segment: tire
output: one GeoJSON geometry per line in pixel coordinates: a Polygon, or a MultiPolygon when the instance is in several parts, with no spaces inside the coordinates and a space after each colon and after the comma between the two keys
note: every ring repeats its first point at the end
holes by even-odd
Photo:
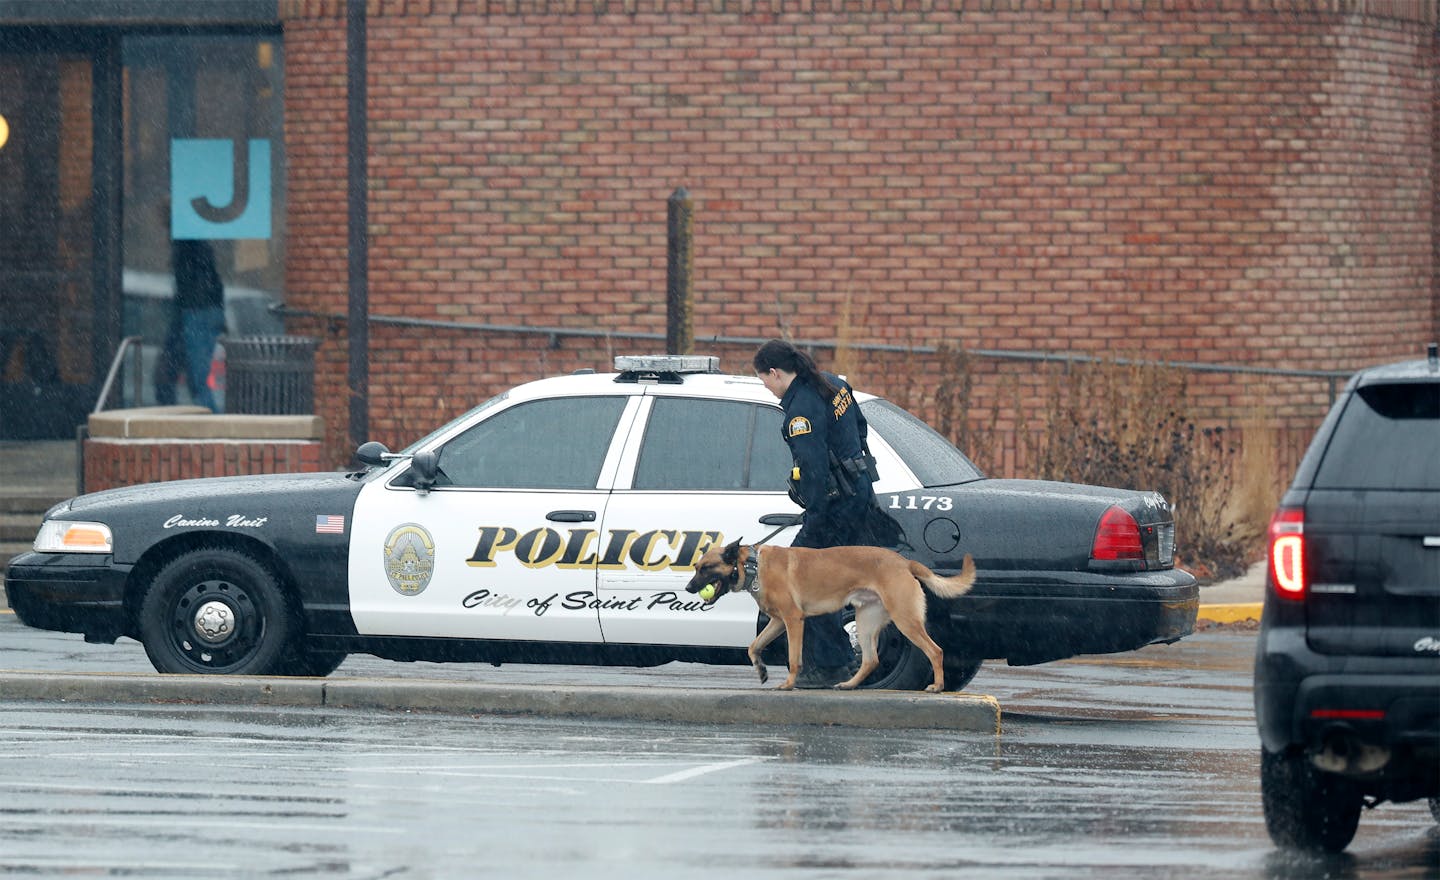
{"type": "Polygon", "coordinates": [[[164,674],[285,674],[296,659],[300,629],[297,616],[272,571],[248,554],[232,549],[213,548],[189,551],[164,566],[152,581],[141,604],[139,627],[142,643],[155,669],[164,674]]]}
{"type": "MultiPolygon", "coordinates": [[[[878,637],[878,666],[858,687],[867,689],[908,690],[923,690],[933,682],[933,672],[928,658],[892,624],[888,624],[878,637]]],[[[850,638],[858,661],[859,653],[857,634],[852,609],[847,608],[844,615],[844,627],[850,638]]]]}
{"type": "Polygon", "coordinates": [[[347,652],[325,652],[306,649],[302,646],[287,661],[282,664],[277,674],[289,676],[308,677],[326,677],[337,669],[348,657],[347,652]]]}
{"type": "Polygon", "coordinates": [[[983,659],[960,656],[948,652],[944,655],[943,662],[945,677],[945,692],[961,692],[974,678],[979,671],[983,663],[983,659]]]}
{"type": "Polygon", "coordinates": [[[1273,842],[1280,847],[1305,851],[1342,852],[1355,836],[1363,803],[1362,793],[1345,779],[1318,771],[1299,750],[1274,753],[1261,749],[1261,778],[1262,800],[1267,829],[1273,842]]]}

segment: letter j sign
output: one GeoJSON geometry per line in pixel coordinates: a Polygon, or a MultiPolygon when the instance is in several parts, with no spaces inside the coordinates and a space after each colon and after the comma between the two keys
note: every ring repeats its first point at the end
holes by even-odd
{"type": "Polygon", "coordinates": [[[171,234],[174,239],[266,239],[271,238],[271,169],[270,142],[267,138],[238,141],[211,139],[171,139],[171,234]]]}

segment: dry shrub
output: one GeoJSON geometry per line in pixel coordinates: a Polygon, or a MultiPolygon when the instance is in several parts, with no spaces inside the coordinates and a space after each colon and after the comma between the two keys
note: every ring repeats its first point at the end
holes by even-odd
{"type": "Polygon", "coordinates": [[[1243,423],[1241,430],[1243,439],[1238,467],[1237,486],[1227,511],[1228,519],[1235,524],[1236,537],[1250,547],[1258,549],[1263,543],[1266,526],[1282,495],[1289,475],[1289,469],[1279,467],[1280,453],[1279,430],[1263,422],[1260,415],[1254,414],[1243,423]]]}
{"type": "Polygon", "coordinates": [[[1029,417],[1020,409],[1021,419],[1038,419],[1038,426],[1022,425],[1016,434],[1023,460],[1029,462],[1036,478],[1161,492],[1174,507],[1177,530],[1177,551],[1182,565],[1203,579],[1222,579],[1243,573],[1254,536],[1250,529],[1238,529],[1231,501],[1241,456],[1238,438],[1224,427],[1201,427],[1185,416],[1186,372],[1166,365],[1118,360],[1045,366],[1044,405],[1029,417]]]}

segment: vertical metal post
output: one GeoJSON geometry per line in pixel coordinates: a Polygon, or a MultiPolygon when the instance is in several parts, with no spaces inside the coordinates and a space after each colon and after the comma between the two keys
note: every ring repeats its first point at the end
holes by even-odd
{"type": "MultiPolygon", "coordinates": [[[[97,380],[104,375],[123,333],[123,183],[124,129],[121,111],[123,90],[119,36],[111,36],[101,40],[95,51],[92,74],[92,184],[93,188],[92,215],[91,304],[94,317],[91,358],[92,374],[97,380]]],[[[131,404],[139,407],[142,399],[138,392],[144,379],[138,362],[135,377],[137,392],[131,404]]]]}
{"type": "Polygon", "coordinates": [[[693,265],[693,204],[686,189],[682,187],[674,191],[668,201],[667,244],[667,309],[666,352],[670,354],[690,354],[693,349],[693,330],[692,317],[693,295],[692,273],[693,265]]]}
{"type": "Polygon", "coordinates": [[[348,286],[348,361],[347,380],[349,407],[349,438],[352,448],[368,440],[368,204],[367,125],[366,0],[346,0],[347,104],[348,286]]]}

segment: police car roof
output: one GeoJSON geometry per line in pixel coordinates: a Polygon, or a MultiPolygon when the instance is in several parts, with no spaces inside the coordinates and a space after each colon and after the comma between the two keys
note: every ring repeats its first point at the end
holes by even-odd
{"type": "Polygon", "coordinates": [[[572,396],[647,394],[661,396],[669,395],[729,399],[777,403],[757,377],[712,373],[697,373],[679,374],[679,381],[618,381],[625,374],[612,372],[568,375],[536,380],[513,388],[509,396],[513,399],[533,399],[572,396]]]}
{"type": "MultiPolygon", "coordinates": [[[[609,395],[638,395],[696,397],[766,403],[778,406],[778,401],[756,376],[719,373],[679,373],[679,381],[633,381],[620,372],[598,373],[587,372],[535,380],[512,388],[507,396],[512,401],[562,397],[609,395]]],[[[854,397],[862,402],[874,399],[875,395],[857,390],[854,397]]]]}

